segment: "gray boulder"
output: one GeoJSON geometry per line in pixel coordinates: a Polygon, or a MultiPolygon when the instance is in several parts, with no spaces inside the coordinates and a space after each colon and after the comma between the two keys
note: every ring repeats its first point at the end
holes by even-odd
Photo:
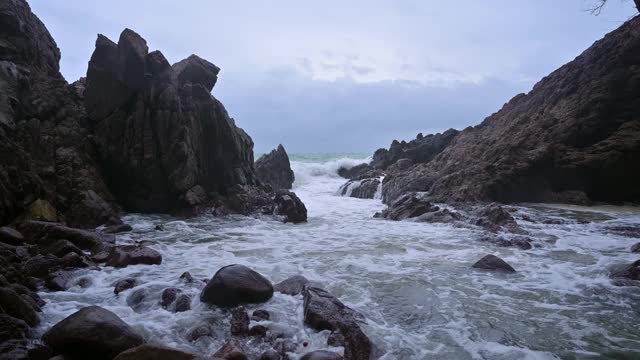
{"type": "Polygon", "coordinates": [[[245,266],[236,264],[223,267],[215,274],[202,291],[200,297],[201,301],[210,304],[226,307],[232,307],[246,303],[260,303],[268,301],[273,295],[273,287],[271,282],[255,271],[245,266]]]}

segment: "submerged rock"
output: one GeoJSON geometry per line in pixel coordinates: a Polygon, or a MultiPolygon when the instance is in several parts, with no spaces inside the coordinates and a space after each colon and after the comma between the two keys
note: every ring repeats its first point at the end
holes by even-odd
{"type": "Polygon", "coordinates": [[[189,311],[191,308],[191,298],[190,296],[185,294],[181,294],[176,300],[175,305],[175,312],[182,312],[189,311]]]}
{"type": "Polygon", "coordinates": [[[133,278],[127,278],[117,281],[114,285],[114,294],[118,295],[120,293],[128,289],[130,289],[136,286],[137,284],[137,280],[133,278]]]}
{"type": "Polygon", "coordinates": [[[36,311],[25,298],[12,289],[7,287],[0,287],[0,308],[2,312],[13,317],[24,321],[30,326],[36,326],[40,321],[39,317],[36,311]]]}
{"type": "Polygon", "coordinates": [[[107,259],[106,265],[118,268],[126,267],[130,265],[136,265],[140,264],[151,265],[159,265],[162,261],[162,257],[160,253],[150,248],[142,246],[132,245],[126,245],[122,246],[117,246],[112,249],[107,259]]]}
{"type": "Polygon", "coordinates": [[[212,336],[212,331],[210,327],[206,325],[201,325],[194,328],[189,332],[187,336],[187,340],[194,342],[203,337],[208,337],[212,336]]]}
{"type": "Polygon", "coordinates": [[[292,171],[288,155],[283,146],[279,145],[276,149],[267,154],[264,155],[255,162],[255,168],[257,176],[262,182],[270,185],[274,190],[285,189],[291,189],[295,178],[293,171],[292,171]]]}
{"type": "Polygon", "coordinates": [[[637,260],[618,271],[614,272],[609,276],[612,278],[623,278],[636,281],[640,281],[640,260],[637,260]]]}
{"type": "Polygon", "coordinates": [[[196,355],[174,349],[164,347],[156,345],[150,345],[146,344],[125,351],[116,356],[114,360],[194,360],[198,358],[196,355]]]}
{"type": "Polygon", "coordinates": [[[258,273],[245,266],[236,264],[223,267],[215,274],[202,291],[200,297],[201,301],[207,303],[225,307],[231,307],[246,303],[260,303],[268,301],[273,295],[273,287],[271,282],[258,273]]]}
{"type": "Polygon", "coordinates": [[[262,353],[259,359],[260,360],[280,360],[281,358],[279,353],[273,349],[269,349],[262,353]]]}
{"type": "Polygon", "coordinates": [[[509,272],[516,272],[516,270],[510,265],[500,258],[492,254],[488,254],[471,266],[475,268],[487,270],[509,272]]]}
{"type": "Polygon", "coordinates": [[[266,321],[270,319],[270,314],[268,311],[260,309],[253,311],[251,318],[251,320],[259,322],[262,321],[266,321]]]}
{"type": "Polygon", "coordinates": [[[67,354],[75,358],[111,359],[124,351],[138,346],[143,343],[142,337],[138,334],[115,314],[98,306],[88,306],[76,312],[55,325],[43,335],[43,341],[54,350],[55,354],[67,354]]]}
{"type": "Polygon", "coordinates": [[[160,305],[164,308],[166,308],[173,303],[176,299],[180,291],[179,289],[175,288],[167,288],[162,291],[160,305]]]}
{"type": "Polygon", "coordinates": [[[309,284],[309,280],[305,277],[301,275],[297,275],[286,279],[278,284],[274,285],[274,290],[281,293],[293,296],[300,294],[304,289],[307,284],[309,284]]]}
{"type": "Polygon", "coordinates": [[[214,359],[235,360],[247,360],[248,358],[242,348],[242,345],[237,340],[231,339],[226,342],[213,356],[214,359]]]}
{"type": "Polygon", "coordinates": [[[630,251],[634,253],[639,253],[640,251],[640,242],[635,244],[630,248],[630,251]]]}

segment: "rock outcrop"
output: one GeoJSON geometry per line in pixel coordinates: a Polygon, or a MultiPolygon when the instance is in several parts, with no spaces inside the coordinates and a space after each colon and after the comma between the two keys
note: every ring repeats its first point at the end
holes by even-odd
{"type": "Polygon", "coordinates": [[[273,295],[273,287],[270,281],[255,271],[243,265],[234,264],[226,266],[220,269],[207,284],[201,293],[200,298],[202,302],[224,307],[233,307],[247,303],[260,303],[268,301],[273,295]]]}
{"type": "Polygon", "coordinates": [[[219,68],[205,60],[193,55],[171,66],[160,51],[149,52],[146,41],[131,29],[124,29],[117,44],[100,34],[88,67],[85,93],[85,105],[94,133],[98,157],[113,192],[126,209],[137,211],[169,211],[203,204],[211,193],[225,194],[235,184],[254,184],[253,157],[253,141],[243,130],[237,127],[221,103],[210,94],[216,82],[219,68]]]}
{"type": "Polygon", "coordinates": [[[516,272],[516,270],[502,259],[492,254],[488,254],[478,261],[471,266],[474,268],[486,270],[506,272],[516,272]]]}
{"type": "MultiPolygon", "coordinates": [[[[460,132],[454,129],[450,129],[442,133],[432,134],[425,136],[418,134],[417,137],[409,142],[394,140],[388,150],[383,148],[376,150],[370,165],[376,169],[387,169],[403,159],[406,165],[408,160],[412,163],[426,163],[430,161],[445,149],[460,132]]],[[[403,167],[401,163],[398,167],[403,167]]]]}
{"type": "Polygon", "coordinates": [[[95,148],[91,140],[91,126],[86,115],[82,101],[78,96],[74,86],[70,86],[59,72],[60,52],[55,42],[43,24],[31,11],[26,1],[22,0],[0,1],[0,36],[2,40],[0,55],[0,223],[7,223],[17,218],[56,221],[64,220],[72,226],[93,227],[109,222],[118,216],[118,209],[93,156],[95,148]]]}
{"type": "Polygon", "coordinates": [[[255,169],[258,179],[264,183],[269,184],[274,190],[287,189],[291,189],[295,178],[294,174],[291,168],[290,161],[287,153],[283,146],[280,144],[277,148],[269,153],[262,156],[255,163],[255,169]]]}
{"type": "MultiPolygon", "coordinates": [[[[574,60],[558,69],[537,83],[529,93],[515,96],[501,110],[485,119],[480,125],[468,128],[453,137],[449,144],[431,159],[426,158],[408,169],[390,174],[384,179],[383,190],[384,202],[389,203],[408,191],[427,191],[433,200],[452,203],[457,201],[542,202],[556,202],[586,204],[593,202],[640,202],[640,190],[635,181],[640,175],[637,160],[640,156],[640,99],[637,95],[640,91],[640,18],[635,17],[597,42],[574,60]]],[[[386,165],[388,152],[378,152],[379,164],[386,165]]]]}

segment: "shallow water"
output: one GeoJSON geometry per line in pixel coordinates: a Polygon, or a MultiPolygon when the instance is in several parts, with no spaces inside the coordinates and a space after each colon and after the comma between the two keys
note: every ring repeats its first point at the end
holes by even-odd
{"type": "MultiPolygon", "coordinates": [[[[374,213],[385,208],[379,200],[363,200],[335,196],[344,180],[334,175],[338,165],[359,162],[347,159],[329,160],[325,157],[292,158],[296,178],[295,190],[308,207],[309,223],[300,225],[282,224],[271,218],[230,217],[224,218],[202,217],[180,221],[166,216],[130,215],[123,219],[134,227],[134,233],[118,236],[119,243],[142,242],[163,253],[163,263],[159,266],[133,266],[123,269],[106,268],[83,275],[92,279],[92,285],[84,289],[77,286],[63,292],[41,294],[46,301],[42,331],[85,305],[100,305],[114,312],[141,332],[149,341],[210,355],[218,349],[229,332],[228,314],[199,303],[200,285],[186,285],[178,279],[187,270],[197,279],[208,279],[222,266],[234,263],[247,265],[276,282],[293,275],[301,274],[320,283],[337,297],[366,316],[365,330],[377,345],[387,353],[382,359],[553,359],[640,358],[640,288],[613,286],[607,275],[611,269],[638,259],[628,251],[630,246],[640,240],[608,233],[605,228],[612,225],[640,224],[640,210],[629,207],[582,207],[529,205],[516,207],[516,218],[545,216],[562,224],[543,224],[518,221],[535,238],[534,249],[526,251],[498,247],[475,240],[482,234],[479,230],[412,222],[394,222],[371,218],[374,213]],[[160,290],[170,286],[178,287],[193,298],[192,311],[174,314],[158,306],[160,290]],[[131,289],[115,297],[112,282],[135,275],[150,294],[141,307],[134,310],[126,302],[131,289]],[[510,275],[472,270],[470,265],[488,253],[499,255],[519,271],[510,275]],[[205,322],[216,324],[217,339],[205,338],[191,344],[185,339],[187,331],[205,322]],[[155,231],[156,224],[164,224],[165,231],[155,231]]],[[[250,310],[262,308],[272,312],[271,328],[287,332],[299,345],[296,355],[326,347],[327,332],[318,333],[302,325],[302,298],[276,293],[268,303],[248,306],[250,310]]],[[[267,346],[256,341],[250,347],[261,349],[267,346]]]]}

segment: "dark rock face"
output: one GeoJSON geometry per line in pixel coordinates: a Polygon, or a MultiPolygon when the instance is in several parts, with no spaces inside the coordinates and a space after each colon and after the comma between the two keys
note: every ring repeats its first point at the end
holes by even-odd
{"type": "Polygon", "coordinates": [[[13,245],[22,245],[24,242],[24,236],[18,231],[12,228],[8,227],[0,227],[0,242],[2,242],[13,245]]]}
{"type": "Polygon", "coordinates": [[[293,296],[300,294],[304,290],[305,286],[310,282],[306,277],[300,275],[296,275],[286,279],[278,284],[274,285],[274,290],[281,293],[293,296]]]}
{"type": "Polygon", "coordinates": [[[285,216],[285,222],[290,222],[295,224],[307,221],[307,210],[304,204],[295,193],[285,190],[280,190],[276,192],[275,201],[276,206],[275,209],[275,214],[285,216]]]}
{"type": "Polygon", "coordinates": [[[611,274],[610,277],[615,278],[622,278],[636,281],[640,281],[640,260],[637,260],[624,268],[611,274]]]}
{"type": "Polygon", "coordinates": [[[295,178],[293,171],[292,171],[288,155],[283,146],[279,145],[277,148],[269,153],[262,156],[255,163],[255,170],[259,180],[271,186],[274,190],[285,189],[291,189],[295,178]]]}
{"type": "Polygon", "coordinates": [[[366,175],[370,173],[374,168],[368,164],[364,163],[348,168],[344,167],[340,167],[337,172],[339,176],[352,180],[357,180],[366,175]]]}
{"type": "MultiPolygon", "coordinates": [[[[450,129],[442,133],[432,134],[425,136],[418,135],[417,138],[407,143],[406,141],[399,142],[394,140],[388,151],[382,148],[377,150],[374,154],[371,162],[371,166],[378,169],[386,169],[395,164],[400,160],[406,159],[413,163],[426,163],[430,161],[445,149],[460,132],[454,129],[450,129]]],[[[399,165],[397,170],[401,170],[406,167],[407,162],[399,165]]]]}
{"type": "Polygon", "coordinates": [[[448,202],[463,201],[535,202],[556,202],[586,204],[592,201],[613,202],[640,202],[640,190],[635,181],[640,175],[640,168],[636,164],[640,154],[640,121],[637,117],[640,107],[638,95],[640,69],[637,65],[640,52],[640,18],[636,17],[604,37],[571,62],[563,66],[543,79],[528,93],[515,96],[501,110],[484,120],[480,125],[468,128],[456,135],[449,145],[431,160],[385,178],[383,188],[384,201],[389,203],[407,191],[428,191],[434,201],[448,202]]]}
{"type": "Polygon", "coordinates": [[[247,360],[248,358],[244,352],[241,345],[238,341],[232,339],[227,341],[222,348],[217,351],[213,356],[214,359],[235,360],[247,360]]]}
{"type": "Polygon", "coordinates": [[[309,352],[302,356],[300,360],[342,360],[343,358],[342,356],[336,353],[328,351],[323,350],[319,350],[317,351],[309,352]]]}
{"type": "Polygon", "coordinates": [[[494,255],[489,254],[485,256],[474,264],[471,267],[481,269],[487,270],[509,272],[516,272],[516,270],[510,265],[500,258],[494,255]]]}
{"type": "Polygon", "coordinates": [[[125,350],[142,345],[143,341],[142,337],[136,333],[116,315],[109,311],[96,306],[86,307],[71,315],[55,325],[43,335],[43,341],[58,354],[68,354],[75,358],[111,359],[125,350]]]}
{"type": "Polygon", "coordinates": [[[89,139],[90,129],[81,101],[59,72],[60,53],[55,42],[43,24],[31,11],[26,1],[3,1],[0,5],[0,36],[3,40],[0,71],[0,223],[7,223],[17,217],[30,218],[30,208],[38,200],[40,205],[47,204],[48,210],[57,218],[62,215],[71,226],[95,227],[118,215],[117,207],[113,206],[113,198],[102,180],[99,168],[92,157],[93,145],[89,139]]]}
{"type": "Polygon", "coordinates": [[[94,232],[67,227],[60,224],[51,223],[36,221],[28,221],[19,225],[19,229],[24,235],[29,237],[31,241],[40,244],[45,244],[53,240],[57,240],[64,239],[81,249],[90,250],[96,246],[106,243],[111,243],[115,242],[115,236],[106,234],[99,234],[94,232]]]}
{"type": "Polygon", "coordinates": [[[165,360],[192,360],[197,359],[196,355],[176,350],[155,345],[149,345],[145,344],[125,351],[116,356],[114,360],[156,360],[160,359],[165,360]]]}
{"type": "Polygon", "coordinates": [[[0,287],[0,307],[3,311],[2,312],[15,318],[22,320],[30,326],[34,326],[38,324],[40,320],[39,317],[34,309],[25,298],[21,297],[17,292],[10,288],[0,287]]]}
{"type": "Polygon", "coordinates": [[[304,300],[304,323],[317,330],[325,330],[338,331],[344,336],[345,359],[362,360],[369,360],[373,354],[373,345],[369,339],[361,329],[357,322],[362,316],[345,305],[326,291],[318,288],[312,287],[305,289],[304,300]]]}
{"type": "Polygon", "coordinates": [[[373,199],[378,191],[381,182],[379,178],[366,178],[368,179],[356,180],[351,180],[346,183],[341,187],[339,191],[342,196],[346,196],[363,199],[373,199]]]}
{"type": "Polygon", "coordinates": [[[182,312],[189,311],[191,308],[191,298],[190,296],[185,294],[181,294],[181,295],[177,297],[175,305],[175,312],[182,312]]]}
{"type": "MultiPolygon", "coordinates": [[[[136,286],[137,284],[137,280],[133,278],[128,278],[117,281],[114,286],[114,294],[118,295],[120,293],[128,289],[130,289],[136,286]]],[[[164,299],[164,292],[163,294],[163,301],[164,299]]]]}
{"type": "Polygon", "coordinates": [[[246,310],[242,305],[231,310],[231,335],[246,335],[249,333],[249,329],[250,319],[248,314],[246,310]]]}
{"type": "Polygon", "coordinates": [[[513,247],[518,248],[522,250],[527,250],[532,249],[531,239],[526,237],[520,236],[509,239],[506,239],[502,237],[494,236],[485,236],[481,238],[480,237],[480,241],[490,242],[500,247],[513,247]]]}
{"type": "Polygon", "coordinates": [[[422,196],[423,195],[412,193],[408,193],[399,198],[381,213],[383,217],[390,220],[403,220],[417,217],[426,213],[436,212],[440,209],[422,196]]]}
{"type": "Polygon", "coordinates": [[[101,35],[97,38],[95,50],[89,63],[85,96],[85,104],[94,132],[99,158],[114,194],[127,209],[138,211],[167,211],[196,206],[206,201],[209,193],[225,193],[234,184],[254,184],[253,157],[253,141],[228,115],[223,105],[210,94],[220,68],[194,55],[171,66],[159,51],[149,53],[146,41],[132,30],[125,29],[121,34],[117,44],[101,35]]]}
{"type": "Polygon", "coordinates": [[[225,307],[231,307],[247,303],[260,303],[268,301],[273,295],[273,287],[271,282],[258,273],[245,266],[236,264],[227,266],[220,269],[207,284],[203,290],[200,296],[201,301],[207,303],[225,307]]]}

